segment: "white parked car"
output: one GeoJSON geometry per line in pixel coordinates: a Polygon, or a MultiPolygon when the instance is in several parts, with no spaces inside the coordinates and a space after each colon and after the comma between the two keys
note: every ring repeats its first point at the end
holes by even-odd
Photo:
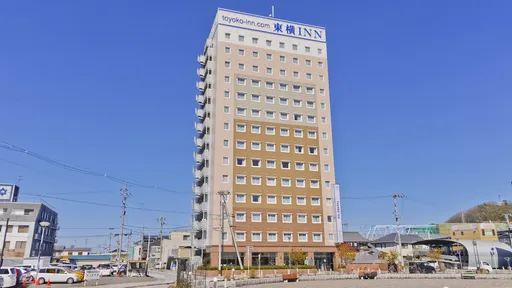
{"type": "MultiPolygon", "coordinates": [[[[78,282],[78,275],[74,274],[70,269],[62,267],[45,267],[40,269],[38,276],[40,281],[36,280],[42,284],[46,283],[49,279],[51,283],[66,283],[70,284],[78,282]]],[[[35,278],[37,271],[32,271],[31,274],[35,278]]]]}
{"type": "Polygon", "coordinates": [[[97,268],[100,272],[101,276],[110,276],[114,273],[113,272],[112,268],[110,264],[99,264],[97,268]]]}
{"type": "Polygon", "coordinates": [[[0,268],[0,276],[3,280],[3,286],[0,287],[15,287],[17,284],[17,279],[16,268],[12,267],[4,267],[0,268]]]}

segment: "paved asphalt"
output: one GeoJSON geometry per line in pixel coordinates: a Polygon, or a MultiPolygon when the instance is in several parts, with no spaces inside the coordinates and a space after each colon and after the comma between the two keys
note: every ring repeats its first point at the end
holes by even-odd
{"type": "MultiPolygon", "coordinates": [[[[136,283],[143,282],[147,282],[154,281],[155,279],[148,277],[104,277],[99,280],[98,287],[107,285],[116,284],[136,283]]],[[[59,283],[51,283],[51,287],[84,287],[84,283],[82,282],[80,283],[71,284],[59,283]]],[[[95,281],[92,281],[88,283],[87,287],[94,287],[95,281]]],[[[42,285],[37,286],[41,288],[46,287],[43,285],[42,285]]]]}
{"type": "Polygon", "coordinates": [[[319,287],[324,288],[378,288],[462,288],[480,288],[503,287],[512,287],[512,280],[472,280],[444,279],[391,279],[389,280],[385,279],[377,280],[342,280],[318,281],[291,283],[277,283],[248,286],[246,287],[261,288],[315,288],[319,287]]]}

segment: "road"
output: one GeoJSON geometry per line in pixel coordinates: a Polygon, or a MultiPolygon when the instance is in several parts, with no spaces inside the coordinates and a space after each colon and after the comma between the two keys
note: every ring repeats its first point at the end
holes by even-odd
{"type": "MultiPolygon", "coordinates": [[[[131,283],[148,282],[155,281],[155,279],[148,277],[143,278],[143,277],[104,277],[99,280],[98,286],[104,286],[116,284],[126,284],[131,283]]],[[[52,288],[53,287],[84,287],[84,283],[83,282],[79,283],[72,284],[56,283],[51,283],[52,288]]],[[[87,286],[93,286],[95,283],[95,281],[91,281],[87,286]]],[[[43,285],[41,285],[37,287],[46,287],[43,285]]]]}
{"type": "Polygon", "coordinates": [[[397,279],[383,279],[381,280],[342,280],[320,281],[303,282],[293,283],[277,283],[248,286],[246,287],[261,288],[315,288],[319,287],[324,288],[337,288],[341,287],[346,288],[407,288],[413,287],[418,288],[477,288],[512,287],[512,280],[469,280],[447,279],[405,279],[401,280],[397,279]]]}

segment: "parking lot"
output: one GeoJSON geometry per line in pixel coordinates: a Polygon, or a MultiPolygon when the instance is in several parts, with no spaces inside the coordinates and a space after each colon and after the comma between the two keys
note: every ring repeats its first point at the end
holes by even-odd
{"type": "Polygon", "coordinates": [[[508,287],[512,287],[512,280],[469,280],[447,279],[388,279],[377,280],[340,280],[318,281],[291,283],[277,283],[257,285],[247,287],[270,288],[315,288],[319,287],[326,288],[337,288],[341,287],[348,288],[408,288],[412,287],[419,288],[475,288],[508,287]]]}

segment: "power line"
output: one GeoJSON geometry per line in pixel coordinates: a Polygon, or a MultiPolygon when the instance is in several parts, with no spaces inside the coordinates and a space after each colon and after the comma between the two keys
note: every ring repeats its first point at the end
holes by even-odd
{"type": "Polygon", "coordinates": [[[16,152],[25,154],[42,161],[66,170],[90,176],[99,177],[107,179],[111,181],[130,186],[131,187],[145,188],[159,190],[172,193],[176,193],[181,194],[191,192],[187,192],[164,188],[157,185],[151,185],[138,183],[135,181],[126,180],[121,178],[109,175],[106,173],[100,173],[82,168],[65,163],[61,161],[50,158],[20,147],[9,143],[5,141],[0,141],[0,148],[16,152]]]}

